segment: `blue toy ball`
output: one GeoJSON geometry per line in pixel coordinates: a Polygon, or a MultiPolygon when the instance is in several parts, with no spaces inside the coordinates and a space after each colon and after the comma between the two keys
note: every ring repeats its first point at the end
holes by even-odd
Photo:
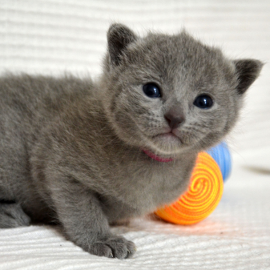
{"type": "Polygon", "coordinates": [[[212,157],[217,163],[218,164],[221,171],[223,178],[224,183],[228,178],[231,172],[232,165],[232,161],[230,152],[226,143],[224,142],[223,142],[218,145],[208,150],[207,153],[211,155],[212,157]]]}

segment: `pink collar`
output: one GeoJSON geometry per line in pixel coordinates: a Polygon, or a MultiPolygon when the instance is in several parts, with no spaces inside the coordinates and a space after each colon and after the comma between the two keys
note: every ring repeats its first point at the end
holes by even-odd
{"type": "Polygon", "coordinates": [[[151,158],[157,161],[162,162],[169,162],[173,160],[173,158],[163,158],[156,155],[148,150],[144,149],[142,149],[143,152],[151,158]]]}

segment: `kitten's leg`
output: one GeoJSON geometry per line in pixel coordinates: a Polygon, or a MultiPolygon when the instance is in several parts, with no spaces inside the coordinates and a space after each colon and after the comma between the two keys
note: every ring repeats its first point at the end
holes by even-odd
{"type": "Polygon", "coordinates": [[[29,226],[30,224],[30,219],[24,212],[20,205],[20,204],[14,202],[2,201],[0,199],[0,228],[14,228],[22,226],[29,226]]]}
{"type": "Polygon", "coordinates": [[[58,217],[63,226],[68,237],[76,244],[92,254],[111,258],[115,257],[121,259],[132,257],[135,251],[135,247],[134,243],[120,236],[113,235],[110,231],[109,225],[107,219],[102,210],[102,208],[98,199],[93,192],[75,181],[63,181],[65,182],[54,181],[52,189],[52,198],[55,205],[58,217]]]}

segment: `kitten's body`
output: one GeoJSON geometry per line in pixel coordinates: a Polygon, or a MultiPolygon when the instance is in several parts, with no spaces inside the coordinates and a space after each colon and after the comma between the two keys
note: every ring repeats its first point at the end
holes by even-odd
{"type": "Polygon", "coordinates": [[[242,100],[242,94],[256,78],[261,68],[261,62],[253,60],[239,61],[235,63],[224,58],[220,52],[202,45],[184,33],[178,36],[150,35],[144,39],[140,39],[124,26],[115,25],[110,28],[108,36],[109,52],[105,60],[104,73],[99,82],[94,83],[90,80],[75,78],[71,76],[63,78],[20,76],[7,75],[0,80],[0,227],[13,227],[29,224],[30,220],[47,222],[60,221],[70,239],[87,251],[99,255],[122,258],[131,256],[134,252],[134,244],[110,233],[108,224],[153,212],[157,207],[173,201],[187,188],[190,174],[198,152],[220,141],[235,123],[242,100]],[[206,92],[213,96],[215,103],[211,109],[202,111],[193,106],[193,100],[201,93],[206,92]],[[152,99],[145,96],[141,88],[143,84],[153,81],[162,86],[162,98],[152,99]],[[173,158],[171,162],[158,162],[144,153],[145,149],[165,158],[173,158]]]}
{"type": "Polygon", "coordinates": [[[13,175],[8,177],[3,176],[4,186],[0,190],[0,198],[7,201],[18,200],[27,213],[34,219],[43,220],[43,214],[47,221],[52,221],[57,218],[52,211],[46,207],[54,205],[49,195],[50,189],[48,181],[57,180],[58,174],[62,173],[79,181],[105,199],[103,207],[110,222],[141,215],[154,210],[157,206],[173,200],[187,188],[187,182],[181,183],[180,179],[188,178],[197,153],[189,153],[168,164],[155,162],[142,152],[140,148],[132,147],[122,143],[111,127],[107,120],[101,103],[92,82],[70,77],[62,78],[19,76],[10,75],[0,80],[2,87],[0,88],[1,102],[1,139],[3,143],[0,156],[1,164],[9,163],[4,168],[6,173],[8,166],[13,175]],[[166,184],[169,169],[175,168],[169,172],[175,183],[166,184]],[[16,179],[17,183],[13,187],[11,179],[16,179]],[[44,207],[47,211],[40,211],[44,207]],[[5,143],[11,138],[11,142],[5,143]]]}

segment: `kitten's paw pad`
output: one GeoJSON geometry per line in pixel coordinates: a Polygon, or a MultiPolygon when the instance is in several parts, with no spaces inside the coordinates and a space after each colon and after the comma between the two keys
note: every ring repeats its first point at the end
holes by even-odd
{"type": "Polygon", "coordinates": [[[29,226],[31,221],[29,217],[25,214],[23,210],[19,204],[11,203],[13,204],[0,204],[0,227],[3,228],[14,228],[22,226],[29,226]]]}
{"type": "Polygon", "coordinates": [[[103,241],[99,241],[93,244],[90,251],[93,254],[100,256],[104,256],[110,258],[115,258],[122,259],[131,258],[135,252],[136,250],[135,244],[133,242],[129,241],[122,237],[111,237],[103,241]]]}

